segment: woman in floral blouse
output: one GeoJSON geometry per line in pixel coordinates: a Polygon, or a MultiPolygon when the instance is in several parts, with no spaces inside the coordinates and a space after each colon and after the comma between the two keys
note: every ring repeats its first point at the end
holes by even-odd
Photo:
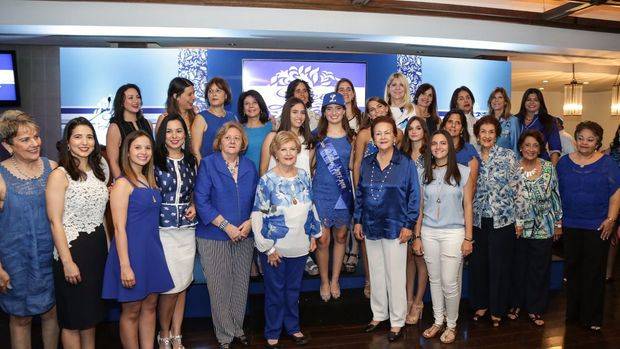
{"type": "Polygon", "coordinates": [[[522,204],[517,205],[516,230],[517,235],[515,263],[516,269],[513,290],[515,294],[513,301],[513,307],[507,316],[511,319],[516,320],[521,309],[525,309],[531,321],[538,326],[545,325],[541,315],[544,311],[547,303],[551,260],[552,242],[561,236],[561,226],[562,212],[557,175],[552,163],[539,157],[544,142],[542,132],[535,130],[528,130],[519,137],[518,146],[522,157],[520,161],[523,179],[523,194],[517,198],[522,204]]]}
{"type": "Polygon", "coordinates": [[[496,145],[496,141],[501,132],[499,121],[493,116],[485,116],[475,123],[474,132],[480,147],[481,164],[474,201],[474,239],[477,245],[470,258],[471,276],[471,301],[475,314],[472,320],[477,321],[489,311],[494,328],[499,325],[508,308],[511,282],[511,271],[515,238],[515,200],[520,194],[521,179],[519,164],[513,151],[496,145]]]}

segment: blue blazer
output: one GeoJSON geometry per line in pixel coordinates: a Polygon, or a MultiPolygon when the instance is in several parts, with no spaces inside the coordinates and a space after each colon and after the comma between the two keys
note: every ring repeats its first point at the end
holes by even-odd
{"type": "Polygon", "coordinates": [[[239,163],[237,183],[236,184],[220,152],[218,151],[202,159],[199,167],[194,190],[194,201],[197,212],[198,222],[196,233],[197,237],[212,240],[229,240],[228,235],[210,222],[220,214],[233,225],[238,226],[250,218],[254,202],[255,193],[258,181],[258,173],[252,161],[243,156],[239,156],[239,163]]]}

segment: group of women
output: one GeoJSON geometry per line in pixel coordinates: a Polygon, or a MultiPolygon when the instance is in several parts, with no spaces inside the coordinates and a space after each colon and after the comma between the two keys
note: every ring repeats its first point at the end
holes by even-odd
{"type": "Polygon", "coordinates": [[[522,312],[536,325],[543,325],[550,271],[552,241],[564,235],[567,287],[567,318],[598,331],[602,323],[604,260],[620,205],[620,172],[617,159],[601,152],[603,130],[596,122],[580,122],[575,131],[577,150],[561,158],[557,123],[546,109],[542,93],[535,88],[525,91],[518,115],[510,115],[510,100],[504,88],[494,89],[488,99],[489,114],[479,119],[472,114],[475,98],[465,85],[454,90],[449,113],[439,119],[435,87],[423,83],[410,98],[408,78],[397,72],[387,80],[384,98],[368,98],[364,114],[358,109],[354,85],[344,78],[323,98],[320,116],[310,109],[314,96],[307,81],[291,81],[280,117],[271,117],[262,95],[251,89],[240,94],[236,116],[226,109],[233,96],[226,80],[214,77],[206,85],[208,109],[197,113],[193,82],[177,77],[169,85],[166,112],[158,118],[154,133],[141,111],[141,89],[130,83],[117,89],[104,159],[92,125],[82,117],[68,122],[59,146],[59,164],[40,156],[41,141],[35,121],[24,112],[6,111],[0,119],[0,135],[11,156],[0,163],[0,307],[10,315],[11,343],[14,348],[29,348],[31,317],[41,315],[44,347],[55,348],[60,326],[64,348],[94,348],[96,326],[105,316],[104,298],[121,302],[120,333],[124,348],[153,347],[158,321],[158,348],[183,348],[181,333],[186,291],[193,279],[193,262],[197,252],[207,281],[215,334],[222,348],[250,344],[243,327],[250,274],[253,264],[264,272],[266,348],[278,348],[283,329],[298,346],[310,340],[300,327],[298,303],[303,272],[316,261],[321,282],[319,292],[322,301],[341,298],[339,279],[342,269],[353,270],[360,250],[368,279],[363,292],[369,297],[373,317],[363,331],[372,332],[389,319],[388,341],[398,341],[406,324],[417,324],[422,317],[425,288],[429,281],[435,322],[422,335],[449,343],[456,339],[464,257],[469,257],[474,322],[488,316],[495,327],[507,319],[516,320],[522,312]],[[109,200],[112,225],[106,224],[105,213],[109,200]],[[105,227],[113,229],[109,250],[105,227]]]}

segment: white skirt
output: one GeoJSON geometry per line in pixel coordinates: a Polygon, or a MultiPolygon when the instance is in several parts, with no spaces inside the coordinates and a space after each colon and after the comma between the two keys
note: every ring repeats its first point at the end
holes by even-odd
{"type": "Polygon", "coordinates": [[[176,287],[162,294],[173,294],[178,293],[184,290],[190,285],[193,280],[193,273],[196,250],[195,228],[166,228],[160,230],[160,237],[169,271],[175,286],[176,287]]]}

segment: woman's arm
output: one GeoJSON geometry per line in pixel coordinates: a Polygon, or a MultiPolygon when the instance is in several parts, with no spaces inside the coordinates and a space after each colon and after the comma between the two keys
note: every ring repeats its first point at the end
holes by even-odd
{"type": "Polygon", "coordinates": [[[111,123],[108,128],[106,136],[106,151],[108,158],[109,165],[113,180],[117,178],[121,175],[121,170],[119,164],[119,157],[121,142],[121,137],[120,130],[117,124],[111,123]]]}
{"type": "Polygon", "coordinates": [[[464,188],[463,197],[464,218],[465,228],[465,237],[461,247],[461,249],[463,256],[469,255],[473,250],[473,205],[474,187],[474,183],[470,171],[470,175],[468,179],[464,188]]]}
{"type": "Polygon", "coordinates": [[[191,149],[193,153],[196,158],[197,163],[200,163],[201,159],[201,154],[200,152],[204,133],[208,126],[201,114],[197,114],[191,127],[191,149]]]}
{"type": "Polygon", "coordinates": [[[261,149],[261,153],[259,171],[259,176],[263,177],[262,176],[268,171],[270,159],[271,157],[269,149],[272,141],[276,134],[275,132],[268,133],[263,142],[261,149]]]}
{"type": "Polygon", "coordinates": [[[475,193],[477,184],[477,179],[479,175],[479,163],[478,158],[474,157],[469,161],[468,165],[470,172],[469,178],[471,178],[473,192],[475,193]]]}
{"type": "Polygon", "coordinates": [[[560,158],[562,149],[560,136],[559,135],[559,131],[556,124],[554,122],[551,132],[547,135],[548,137],[548,145],[550,156],[551,161],[555,167],[560,158]]]}
{"type": "Polygon", "coordinates": [[[118,255],[121,272],[121,281],[124,287],[129,288],[135,286],[136,282],[129,257],[128,250],[126,227],[127,219],[127,212],[129,201],[129,197],[133,189],[130,183],[124,178],[119,178],[113,187],[110,196],[110,206],[113,219],[114,233],[114,237],[118,255]]]}
{"type": "Polygon", "coordinates": [[[355,141],[354,150],[354,158],[352,170],[353,176],[353,185],[355,189],[359,183],[360,175],[360,169],[364,154],[366,146],[369,141],[370,134],[369,129],[363,129],[358,135],[355,141]]]}

